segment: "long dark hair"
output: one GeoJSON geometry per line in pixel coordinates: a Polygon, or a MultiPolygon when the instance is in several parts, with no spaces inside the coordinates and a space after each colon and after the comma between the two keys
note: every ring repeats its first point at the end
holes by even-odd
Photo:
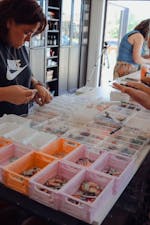
{"type": "Polygon", "coordinates": [[[138,30],[143,36],[145,38],[147,38],[150,31],[150,19],[145,19],[147,20],[144,20],[137,25],[134,29],[134,30],[138,30]]]}
{"type": "Polygon", "coordinates": [[[0,0],[0,38],[4,41],[6,40],[8,31],[7,26],[7,22],[9,19],[13,19],[17,24],[27,24],[29,25],[34,24],[38,22],[40,23],[40,26],[36,33],[34,35],[41,33],[45,28],[47,23],[47,21],[42,9],[36,0],[0,0]]]}

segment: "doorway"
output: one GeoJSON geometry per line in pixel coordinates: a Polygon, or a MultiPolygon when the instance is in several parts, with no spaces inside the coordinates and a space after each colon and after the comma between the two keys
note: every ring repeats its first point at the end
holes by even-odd
{"type": "Polygon", "coordinates": [[[150,17],[149,16],[150,1],[132,1],[134,0],[126,1],[119,1],[115,0],[113,1],[107,0],[106,14],[105,23],[103,47],[103,53],[101,63],[102,64],[101,69],[101,76],[100,74],[101,85],[106,85],[111,81],[113,80],[113,70],[116,62],[118,51],[118,47],[120,43],[121,39],[124,35],[126,33],[133,29],[139,22],[150,17]]]}
{"type": "Polygon", "coordinates": [[[62,0],[62,9],[61,28],[60,41],[61,45],[60,46],[59,74],[60,74],[59,81],[59,95],[66,93],[74,93],[77,88],[84,85],[85,83],[86,66],[88,45],[88,33],[89,29],[90,11],[90,0],[62,0]]]}

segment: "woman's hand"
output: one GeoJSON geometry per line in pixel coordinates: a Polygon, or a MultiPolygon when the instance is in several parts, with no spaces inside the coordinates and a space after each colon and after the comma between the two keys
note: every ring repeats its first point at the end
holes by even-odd
{"type": "Polygon", "coordinates": [[[128,94],[130,97],[143,106],[147,109],[150,109],[150,93],[148,93],[149,87],[147,87],[148,89],[147,91],[143,91],[140,89],[135,89],[135,84],[133,89],[133,87],[129,87],[121,85],[117,83],[113,83],[113,87],[119,90],[124,93],[128,94]]]}
{"type": "Polygon", "coordinates": [[[113,83],[113,87],[119,90],[124,93],[125,93],[125,91],[127,87],[119,84],[115,82],[113,83]]]}
{"type": "Polygon", "coordinates": [[[141,81],[146,84],[150,86],[150,77],[143,77],[141,81]]]}
{"type": "Polygon", "coordinates": [[[34,99],[36,103],[40,105],[40,106],[44,106],[43,105],[48,103],[52,100],[52,96],[50,94],[49,90],[48,90],[44,87],[40,85],[35,85],[35,87],[37,91],[37,92],[34,99]]]}
{"type": "Polygon", "coordinates": [[[11,85],[13,86],[1,87],[0,90],[0,101],[4,101],[14,104],[18,105],[25,104],[26,104],[31,101],[34,97],[37,91],[34,89],[32,90],[20,85],[11,85]]]}

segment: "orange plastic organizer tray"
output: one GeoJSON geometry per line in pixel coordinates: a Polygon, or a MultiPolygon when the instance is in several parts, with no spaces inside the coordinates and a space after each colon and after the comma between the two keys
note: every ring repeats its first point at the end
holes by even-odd
{"type": "Polygon", "coordinates": [[[65,157],[65,156],[71,152],[75,149],[79,147],[81,144],[78,143],[73,141],[61,138],[58,139],[52,142],[40,151],[42,152],[49,155],[53,155],[52,156],[60,159],[65,157]]]}
{"type": "Polygon", "coordinates": [[[12,144],[13,142],[8,139],[1,137],[0,138],[0,148],[8,146],[12,144]]]}
{"type": "Polygon", "coordinates": [[[21,174],[23,173],[23,172],[35,167],[38,167],[40,171],[55,160],[53,157],[45,157],[44,155],[37,152],[33,152],[33,151],[23,156],[19,159],[5,167],[3,173],[3,180],[5,185],[23,194],[28,195],[29,189],[29,181],[35,174],[31,177],[27,177],[21,174]]]}

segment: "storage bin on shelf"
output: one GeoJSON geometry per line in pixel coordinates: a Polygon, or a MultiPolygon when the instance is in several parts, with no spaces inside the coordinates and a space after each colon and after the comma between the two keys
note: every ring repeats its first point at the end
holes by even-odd
{"type": "Polygon", "coordinates": [[[61,192],[60,210],[68,214],[86,222],[91,223],[96,219],[100,211],[105,209],[105,204],[107,205],[109,200],[110,200],[113,195],[113,187],[114,179],[107,175],[98,173],[89,169],[85,169],[80,172],[65,186],[61,192]],[[87,188],[91,193],[87,198],[85,197],[87,193],[87,188]],[[94,189],[96,194],[94,197],[94,189]],[[85,189],[86,191],[83,190],[85,189]]]}
{"type": "Polygon", "coordinates": [[[2,177],[3,172],[3,168],[9,164],[20,158],[22,156],[30,152],[31,150],[31,149],[21,145],[17,144],[12,144],[10,145],[9,145],[5,147],[3,147],[0,151],[0,182],[3,182],[3,175],[2,177]]]}
{"type": "Polygon", "coordinates": [[[29,189],[29,181],[34,174],[39,171],[45,167],[50,163],[52,163],[55,159],[52,157],[47,157],[41,153],[32,151],[32,152],[29,153],[23,156],[19,159],[12,163],[4,167],[3,172],[3,180],[5,185],[23,194],[28,195],[29,189]]]}
{"type": "Polygon", "coordinates": [[[32,178],[29,183],[29,196],[33,199],[49,207],[51,207],[58,210],[60,205],[61,198],[60,197],[60,190],[62,190],[64,186],[67,182],[81,170],[80,168],[73,165],[68,162],[58,161],[56,161],[48,166],[32,178]]]}
{"type": "Polygon", "coordinates": [[[88,150],[88,147],[85,145],[81,145],[79,148],[72,152],[64,158],[66,159],[64,160],[67,160],[71,162],[72,163],[74,163],[79,166],[83,168],[88,167],[90,168],[96,161],[99,157],[103,157],[101,156],[106,152],[102,151],[101,150],[99,154],[88,150]]]}
{"type": "Polygon", "coordinates": [[[135,170],[134,169],[135,164],[135,160],[136,159],[125,156],[124,156],[117,154],[111,153],[107,153],[104,157],[100,159],[94,164],[92,169],[97,170],[95,171],[107,174],[115,179],[113,190],[115,194],[118,192],[122,192],[134,174],[135,170]]]}
{"type": "Polygon", "coordinates": [[[77,142],[61,138],[59,138],[52,142],[40,151],[45,154],[54,156],[55,157],[60,159],[63,158],[72,151],[79,147],[81,145],[77,142]]]}

